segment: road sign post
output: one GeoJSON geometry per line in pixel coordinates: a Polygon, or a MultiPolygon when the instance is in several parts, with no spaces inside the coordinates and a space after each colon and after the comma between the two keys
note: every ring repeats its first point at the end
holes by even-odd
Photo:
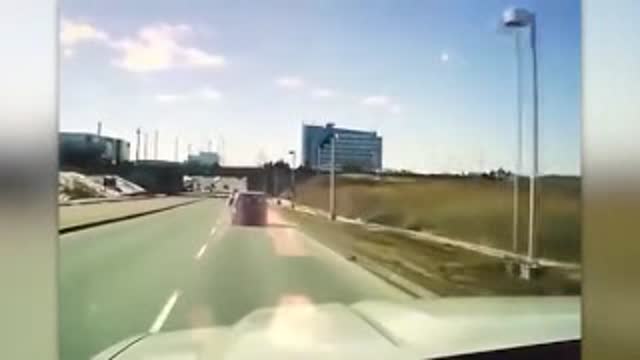
{"type": "Polygon", "coordinates": [[[335,155],[336,139],[335,135],[331,137],[331,153],[330,176],[330,216],[331,220],[336,220],[336,211],[335,207],[336,203],[335,178],[335,155]]]}
{"type": "Polygon", "coordinates": [[[327,145],[331,145],[330,152],[330,178],[329,201],[329,212],[331,221],[336,219],[336,205],[335,182],[335,176],[336,158],[335,154],[336,148],[336,140],[338,137],[334,130],[334,123],[328,123],[325,127],[327,133],[319,144],[318,151],[322,148],[327,145]]]}

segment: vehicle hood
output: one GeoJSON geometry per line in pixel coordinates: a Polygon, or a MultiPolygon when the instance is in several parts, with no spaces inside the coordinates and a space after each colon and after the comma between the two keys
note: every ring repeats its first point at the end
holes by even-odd
{"type": "Polygon", "coordinates": [[[439,298],[401,302],[365,301],[350,305],[334,304],[292,304],[254,311],[232,326],[204,328],[151,334],[142,334],[126,339],[95,356],[94,360],[116,359],[120,360],[165,359],[177,360],[224,359],[233,360],[258,359],[360,359],[421,359],[580,339],[580,297],[475,297],[471,298],[439,298]]]}

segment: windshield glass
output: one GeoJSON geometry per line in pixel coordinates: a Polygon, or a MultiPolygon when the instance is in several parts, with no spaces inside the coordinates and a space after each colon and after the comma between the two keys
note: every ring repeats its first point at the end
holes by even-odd
{"type": "MultiPolygon", "coordinates": [[[[464,0],[170,1],[65,1],[61,1],[60,38],[60,350],[62,359],[86,359],[129,337],[191,329],[230,328],[243,335],[250,317],[257,328],[265,319],[278,319],[278,309],[297,306],[321,309],[332,320],[346,317],[377,333],[361,316],[402,338],[409,327],[391,327],[391,319],[403,319],[417,330],[433,321],[402,311],[436,311],[429,307],[442,299],[501,299],[513,296],[537,300],[580,295],[580,146],[579,141],[580,1],[516,1],[519,11],[507,11],[513,2],[464,0]],[[264,207],[234,206],[251,198],[264,202],[264,207]],[[389,306],[382,311],[370,302],[389,306]]],[[[491,306],[461,305],[462,310],[496,320],[504,315],[491,306]]],[[[344,324],[342,343],[369,337],[344,324]]],[[[523,305],[524,312],[551,313],[543,307],[523,305]]],[[[450,348],[473,349],[464,344],[451,340],[450,348]]],[[[459,307],[449,308],[441,314],[459,314],[459,307]]],[[[425,339],[412,336],[406,343],[418,344],[425,339]]],[[[541,317],[538,333],[545,333],[545,320],[541,317]]]]}

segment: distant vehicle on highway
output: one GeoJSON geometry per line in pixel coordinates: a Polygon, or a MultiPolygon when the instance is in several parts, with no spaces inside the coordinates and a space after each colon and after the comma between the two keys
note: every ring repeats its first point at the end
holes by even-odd
{"type": "Polygon", "coordinates": [[[238,192],[231,198],[230,203],[232,210],[232,224],[235,225],[262,226],[266,225],[267,219],[267,200],[265,192],[245,191],[247,192],[238,192]]]}

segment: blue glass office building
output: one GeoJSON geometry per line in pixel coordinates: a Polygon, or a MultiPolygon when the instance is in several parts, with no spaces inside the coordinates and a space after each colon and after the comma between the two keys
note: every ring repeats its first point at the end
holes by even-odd
{"type": "MultiPolygon", "coordinates": [[[[348,167],[356,167],[366,171],[379,170],[382,168],[382,138],[374,131],[365,131],[333,127],[334,131],[338,136],[336,142],[336,168],[341,169],[348,167]]],[[[327,130],[324,126],[308,125],[303,125],[302,132],[302,163],[314,169],[329,169],[331,156],[330,146],[319,147],[320,143],[327,134],[327,130]]]]}

